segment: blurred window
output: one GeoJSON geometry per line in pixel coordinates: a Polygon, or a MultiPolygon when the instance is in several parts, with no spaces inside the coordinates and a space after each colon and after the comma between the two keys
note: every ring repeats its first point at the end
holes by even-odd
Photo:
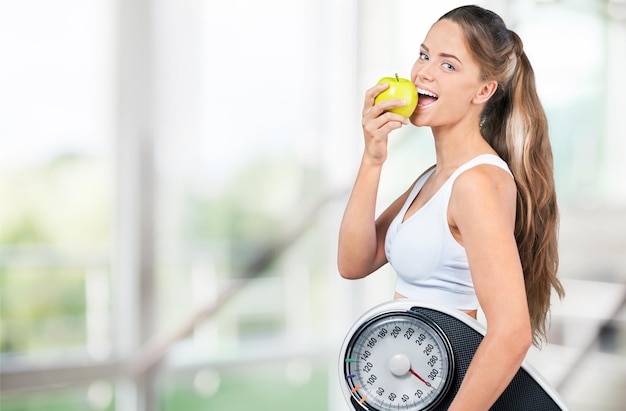
{"type": "MultiPolygon", "coordinates": [[[[35,409],[47,403],[54,409],[131,409],[146,398],[166,409],[231,406],[241,410],[258,401],[275,410],[313,392],[306,405],[313,409],[345,406],[334,390],[336,345],[355,316],[390,295],[394,277],[388,270],[348,286],[335,272],[335,237],[346,197],[333,196],[350,188],[363,147],[359,121],[363,93],[380,78],[397,72],[407,77],[431,21],[462,2],[449,0],[437,2],[358,0],[259,0],[48,1],[0,1],[0,258],[0,354],[3,372],[38,392],[33,396],[3,386],[2,409],[35,409]],[[135,378],[118,378],[138,356],[152,353],[147,340],[190,323],[201,309],[214,314],[209,321],[201,321],[167,352],[164,369],[156,368],[135,378]],[[50,389],[54,378],[76,378],[69,389],[50,389]],[[287,236],[307,222],[311,226],[295,238],[287,236]]],[[[626,44],[617,1],[605,11],[601,2],[500,0],[488,3],[519,31],[537,75],[538,88],[549,117],[560,203],[565,210],[584,205],[624,207],[626,196],[613,181],[626,173],[620,153],[624,143],[619,95],[626,89],[618,64],[626,44]]],[[[390,156],[381,181],[380,207],[386,206],[435,160],[429,130],[405,127],[390,138],[390,156]]],[[[592,277],[601,265],[573,243],[585,235],[563,236],[564,275],[592,277]]],[[[604,245],[601,264],[614,276],[620,275],[620,253],[604,245]]],[[[618,351],[622,326],[603,330],[604,351],[618,351]]],[[[603,220],[615,246],[618,227],[603,220]]]]}
{"type": "Polygon", "coordinates": [[[88,2],[66,0],[54,2],[26,1],[0,3],[0,54],[4,63],[0,66],[0,140],[0,267],[1,353],[26,357],[62,358],[67,352],[99,359],[108,357],[110,350],[110,327],[108,282],[111,260],[113,173],[112,145],[114,141],[115,78],[112,7],[107,1],[88,2]]]}

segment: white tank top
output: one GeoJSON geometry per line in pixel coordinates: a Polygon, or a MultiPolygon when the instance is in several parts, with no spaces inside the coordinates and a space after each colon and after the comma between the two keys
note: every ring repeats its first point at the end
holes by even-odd
{"type": "Polygon", "coordinates": [[[443,304],[457,309],[474,310],[480,307],[475,293],[465,249],[456,240],[450,231],[447,216],[448,205],[454,181],[464,171],[481,164],[489,164],[502,168],[512,175],[506,163],[496,155],[487,154],[476,157],[460,166],[428,201],[413,215],[403,222],[405,214],[428,178],[435,171],[435,167],[419,178],[401,210],[389,226],[385,241],[386,257],[397,273],[396,292],[408,298],[434,303],[443,304]]]}

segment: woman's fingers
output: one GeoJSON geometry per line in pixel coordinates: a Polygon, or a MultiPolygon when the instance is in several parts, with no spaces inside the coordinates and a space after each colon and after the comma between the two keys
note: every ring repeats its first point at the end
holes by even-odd
{"type": "Polygon", "coordinates": [[[394,108],[401,107],[407,104],[403,99],[392,99],[390,100],[384,100],[380,101],[374,105],[365,110],[364,109],[363,118],[376,118],[394,108]]]}
{"type": "Polygon", "coordinates": [[[364,117],[374,105],[374,101],[377,95],[385,90],[389,87],[389,83],[382,83],[375,86],[367,90],[365,94],[363,113],[364,117]]]}
{"type": "Polygon", "coordinates": [[[378,95],[389,87],[388,83],[383,83],[375,86],[366,91],[364,102],[363,113],[362,111],[363,116],[370,115],[370,114],[375,117],[379,115],[386,110],[392,108],[401,106],[407,103],[400,99],[382,100],[375,104],[375,100],[378,95]],[[378,110],[373,111],[374,107],[378,110]]]}
{"type": "Polygon", "coordinates": [[[386,135],[390,132],[401,127],[409,122],[407,119],[401,115],[390,112],[385,112],[372,118],[364,118],[362,122],[362,126],[367,135],[374,137],[380,135],[386,135]]]}
{"type": "Polygon", "coordinates": [[[386,82],[375,86],[366,91],[362,117],[362,126],[365,139],[365,153],[370,159],[381,163],[385,161],[387,154],[387,139],[389,134],[394,130],[401,128],[403,125],[408,124],[408,120],[401,115],[388,110],[405,105],[407,103],[400,99],[381,100],[375,104],[376,97],[389,86],[386,82]]]}
{"type": "Polygon", "coordinates": [[[388,110],[406,105],[406,101],[399,99],[382,100],[376,103],[375,100],[378,95],[388,87],[388,83],[381,83],[367,90],[365,97],[364,105],[362,113],[362,118],[377,118],[388,110]]]}
{"type": "Polygon", "coordinates": [[[369,112],[365,113],[362,119],[362,127],[371,133],[378,129],[380,129],[387,123],[399,123],[394,128],[399,128],[401,125],[408,124],[408,119],[401,115],[387,110],[391,108],[398,107],[393,104],[389,105],[393,100],[381,102],[372,107],[369,112]]]}

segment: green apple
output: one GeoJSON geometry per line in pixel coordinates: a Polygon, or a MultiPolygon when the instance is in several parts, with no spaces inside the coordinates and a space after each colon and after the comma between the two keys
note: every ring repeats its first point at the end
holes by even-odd
{"type": "Polygon", "coordinates": [[[376,84],[388,83],[389,85],[387,89],[382,92],[376,97],[374,102],[375,104],[380,101],[394,99],[401,99],[405,101],[406,105],[388,110],[388,111],[399,114],[408,119],[413,113],[417,105],[418,99],[417,91],[415,85],[408,79],[398,77],[397,72],[394,77],[384,77],[376,84]]]}

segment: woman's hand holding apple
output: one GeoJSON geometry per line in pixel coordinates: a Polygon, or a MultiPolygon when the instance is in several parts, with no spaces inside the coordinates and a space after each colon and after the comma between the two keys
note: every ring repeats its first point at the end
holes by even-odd
{"type": "Polygon", "coordinates": [[[416,87],[411,80],[399,77],[397,72],[394,77],[385,77],[379,80],[378,84],[388,83],[388,88],[383,91],[375,97],[374,103],[378,103],[380,101],[394,99],[401,99],[405,101],[405,104],[399,107],[391,108],[389,111],[400,114],[406,118],[410,118],[417,106],[418,100],[418,95],[416,87]]]}
{"type": "Polygon", "coordinates": [[[387,157],[387,148],[388,136],[391,131],[401,128],[403,125],[408,124],[408,120],[402,115],[389,110],[401,107],[408,105],[406,101],[398,98],[384,99],[375,102],[377,96],[389,88],[389,84],[387,82],[378,84],[366,91],[362,119],[362,125],[365,141],[364,159],[374,164],[383,164],[387,157]]]}

